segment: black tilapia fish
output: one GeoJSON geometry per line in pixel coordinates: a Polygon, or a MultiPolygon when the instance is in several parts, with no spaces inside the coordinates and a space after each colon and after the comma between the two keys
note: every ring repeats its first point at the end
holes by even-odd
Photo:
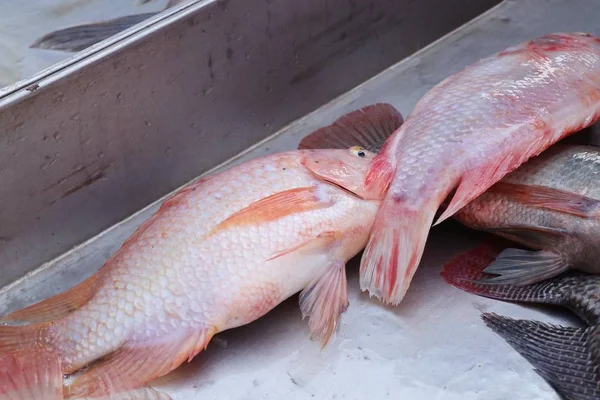
{"type": "MultiPolygon", "coordinates": [[[[52,50],[57,50],[69,52],[78,52],[115,35],[159,13],[153,12],[124,16],[104,21],[94,23],[84,24],[57,30],[49,33],[43,36],[30,45],[30,48],[34,48],[52,50]]],[[[169,0],[163,11],[186,0],[169,0]]],[[[142,0],[141,4],[147,3],[152,0],[142,0]]]]}
{"type": "Polygon", "coordinates": [[[523,285],[539,282],[557,275],[569,269],[574,269],[591,273],[600,273],[600,175],[600,148],[580,145],[555,145],[537,157],[531,159],[460,210],[454,218],[470,228],[487,231],[516,242],[532,250],[506,248],[484,271],[498,276],[489,279],[487,283],[523,285]]]}
{"type": "Polygon", "coordinates": [[[592,275],[574,271],[566,273],[543,282],[526,286],[488,284],[482,283],[488,275],[483,270],[499,254],[500,248],[484,245],[459,256],[446,265],[441,275],[450,284],[467,292],[490,298],[507,301],[556,305],[568,308],[577,314],[589,326],[585,328],[566,327],[530,320],[519,320],[491,313],[482,313],[482,318],[488,327],[499,335],[535,367],[536,372],[548,382],[559,393],[567,400],[587,400],[600,399],[600,301],[600,276],[592,275]]]}

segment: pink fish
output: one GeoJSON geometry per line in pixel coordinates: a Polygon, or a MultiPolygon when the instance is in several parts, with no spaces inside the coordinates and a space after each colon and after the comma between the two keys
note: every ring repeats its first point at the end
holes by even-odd
{"type": "MultiPolygon", "coordinates": [[[[38,398],[36,394],[44,393],[44,399],[95,397],[122,394],[123,398],[161,398],[159,394],[144,385],[153,379],[166,374],[204,349],[215,333],[255,321],[287,298],[300,291],[300,306],[303,316],[308,317],[311,336],[325,345],[336,329],[341,314],[348,305],[345,263],[364,248],[381,199],[364,190],[365,177],[374,154],[360,147],[344,149],[290,151],[255,159],[187,186],[165,202],[156,213],[136,231],[96,274],[68,291],[4,317],[1,322],[27,322],[25,326],[0,326],[0,397],[15,400],[38,398]]],[[[402,122],[402,117],[390,105],[375,105],[352,113],[305,139],[301,147],[326,146],[323,140],[364,144],[368,147],[380,145],[402,122]],[[383,120],[389,123],[385,129],[374,130],[370,126],[383,120]]]]}
{"type": "Polygon", "coordinates": [[[378,214],[361,262],[361,287],[386,303],[397,304],[403,299],[421,258],[431,224],[440,204],[452,193],[450,203],[435,224],[451,216],[515,168],[562,138],[594,123],[600,114],[600,39],[583,33],[558,33],[544,36],[508,49],[478,62],[451,76],[430,90],[418,103],[406,122],[386,143],[371,165],[366,183],[369,190],[386,194],[378,214]]]}

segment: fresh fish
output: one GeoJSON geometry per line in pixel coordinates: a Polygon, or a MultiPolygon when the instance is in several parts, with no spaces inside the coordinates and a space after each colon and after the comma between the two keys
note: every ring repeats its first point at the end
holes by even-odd
{"type": "MultiPolygon", "coordinates": [[[[69,52],[78,52],[113,36],[149,18],[159,14],[159,12],[152,12],[119,17],[109,20],[93,23],[79,25],[61,29],[51,32],[43,36],[30,45],[30,48],[34,48],[52,50],[57,50],[69,52]]],[[[162,11],[179,4],[186,0],[170,0],[162,11]]],[[[139,4],[146,4],[152,0],[144,0],[139,4]]]]}
{"type": "MultiPolygon", "coordinates": [[[[35,358],[37,363],[12,363],[14,369],[2,372],[14,379],[45,386],[27,390],[43,390],[60,398],[96,397],[138,389],[155,378],[166,374],[204,349],[215,333],[255,321],[287,298],[300,291],[300,308],[304,317],[308,317],[311,336],[325,345],[336,329],[341,314],[348,306],[345,263],[365,246],[380,200],[364,190],[365,175],[374,154],[360,147],[346,149],[296,150],[255,159],[185,187],[165,202],[155,214],[136,231],[96,274],[68,291],[4,317],[1,322],[28,322],[26,326],[0,326],[0,354],[27,360],[35,358]]],[[[322,144],[313,137],[326,137],[337,131],[350,143],[360,142],[378,146],[402,123],[402,117],[392,106],[379,104],[351,113],[302,141],[302,147],[322,144]],[[374,131],[370,126],[383,120],[394,121],[387,131],[374,131]]]]}
{"type": "Polygon", "coordinates": [[[384,145],[381,152],[372,162],[366,182],[370,191],[386,193],[361,261],[361,288],[387,303],[398,304],[403,298],[420,261],[431,224],[438,208],[448,195],[453,194],[448,206],[436,223],[447,219],[515,168],[562,138],[594,123],[600,115],[600,39],[584,33],[557,33],[544,36],[505,50],[470,66],[448,78],[429,91],[418,103],[406,122],[384,145]]]}
{"type": "Polygon", "coordinates": [[[600,276],[574,272],[570,272],[541,283],[525,286],[503,285],[492,285],[484,283],[486,278],[485,267],[499,254],[500,249],[488,246],[483,246],[458,256],[445,266],[442,275],[447,282],[467,292],[499,300],[558,305],[572,310],[589,325],[584,328],[565,327],[531,320],[518,320],[492,313],[483,313],[482,317],[487,326],[498,334],[535,367],[535,371],[568,400],[596,400],[600,398],[600,352],[600,276]]]}
{"type": "Polygon", "coordinates": [[[504,178],[479,197],[468,204],[454,216],[457,220],[471,228],[490,232],[528,247],[534,250],[507,248],[486,269],[486,273],[499,275],[489,279],[489,283],[517,285],[523,285],[539,282],[557,275],[571,268],[590,273],[600,273],[600,192],[600,148],[588,146],[559,144],[527,162],[504,178]]]}

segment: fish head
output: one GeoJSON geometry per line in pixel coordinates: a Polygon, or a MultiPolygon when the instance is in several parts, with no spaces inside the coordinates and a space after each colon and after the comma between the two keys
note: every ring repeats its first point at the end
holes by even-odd
{"type": "Polygon", "coordinates": [[[311,150],[306,153],[302,160],[302,165],[310,171],[315,176],[319,179],[340,187],[363,199],[373,199],[366,189],[365,180],[371,162],[376,154],[365,149],[359,146],[355,146],[348,149],[323,149],[311,150]]]}

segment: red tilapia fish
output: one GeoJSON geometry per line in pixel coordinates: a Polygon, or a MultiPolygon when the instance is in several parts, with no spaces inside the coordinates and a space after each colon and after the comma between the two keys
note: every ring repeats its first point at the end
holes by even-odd
{"type": "MultiPolygon", "coordinates": [[[[0,397],[18,400],[99,397],[122,393],[128,399],[137,388],[137,398],[159,398],[157,393],[145,385],[153,379],[168,373],[203,350],[215,333],[255,321],[287,298],[300,291],[300,306],[303,317],[308,317],[311,336],[325,345],[336,329],[341,314],[348,305],[345,263],[364,248],[381,199],[364,190],[364,183],[369,164],[375,154],[359,146],[345,149],[297,150],[255,159],[187,186],[163,203],[159,210],[134,233],[97,273],[68,291],[4,317],[2,323],[29,323],[21,326],[0,326],[0,397]]],[[[376,147],[401,125],[403,117],[390,105],[375,105],[344,116],[330,127],[317,131],[302,142],[302,147],[328,146],[320,140],[340,134],[336,141],[376,147]],[[381,120],[388,121],[386,130],[374,130],[381,120]]]]}
{"type": "Polygon", "coordinates": [[[419,102],[402,127],[389,138],[371,164],[365,183],[369,191],[386,192],[361,262],[361,288],[386,303],[397,304],[403,299],[421,258],[430,227],[440,204],[453,192],[448,206],[436,224],[451,216],[515,168],[562,138],[594,123],[600,115],[600,39],[584,33],[558,33],[544,36],[508,49],[474,64],[448,78],[430,90],[419,102]]]}

